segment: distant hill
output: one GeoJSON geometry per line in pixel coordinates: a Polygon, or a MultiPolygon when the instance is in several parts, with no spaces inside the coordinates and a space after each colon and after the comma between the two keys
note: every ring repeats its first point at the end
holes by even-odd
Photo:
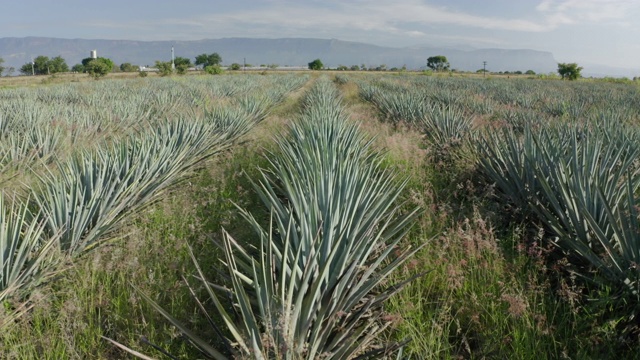
{"type": "Polygon", "coordinates": [[[252,65],[271,64],[298,66],[319,58],[329,67],[358,65],[375,66],[386,64],[388,68],[406,66],[410,69],[424,68],[427,57],[437,55],[446,55],[454,69],[473,71],[482,68],[483,61],[487,61],[487,70],[499,71],[533,70],[537,72],[549,72],[557,70],[557,63],[550,52],[523,49],[519,50],[495,49],[462,50],[424,46],[398,48],[384,47],[363,43],[324,39],[288,38],[279,39],[231,38],[184,41],[89,40],[85,39],[68,39],[37,37],[13,38],[0,38],[0,55],[5,61],[5,66],[12,66],[17,69],[33,57],[44,55],[51,57],[61,55],[70,67],[89,56],[91,50],[96,49],[99,56],[108,57],[118,64],[128,62],[137,65],[153,65],[156,60],[170,60],[170,48],[174,45],[176,55],[193,59],[199,54],[216,52],[220,54],[225,64],[242,63],[244,59],[252,65]]]}

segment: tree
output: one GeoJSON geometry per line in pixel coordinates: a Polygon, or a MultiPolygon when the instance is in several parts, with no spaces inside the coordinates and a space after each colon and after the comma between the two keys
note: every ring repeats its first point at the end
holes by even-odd
{"type": "Polygon", "coordinates": [[[104,61],[100,58],[91,60],[84,66],[85,72],[96,79],[100,77],[104,77],[114,69],[108,62],[104,61]]]}
{"type": "Polygon", "coordinates": [[[120,70],[123,72],[135,72],[139,70],[139,67],[131,64],[132,63],[125,62],[127,63],[122,63],[120,66],[120,70]]]}
{"type": "Polygon", "coordinates": [[[446,57],[447,56],[440,55],[436,55],[438,56],[433,56],[428,58],[427,61],[427,66],[430,68],[435,71],[444,71],[449,69],[450,65],[446,57]]]}
{"type": "Polygon", "coordinates": [[[176,57],[174,60],[175,67],[176,71],[177,74],[182,75],[186,74],[188,68],[192,66],[191,61],[190,59],[182,57],[176,57]]]}
{"type": "Polygon", "coordinates": [[[116,68],[115,64],[112,60],[103,57],[99,57],[94,59],[90,58],[90,59],[84,66],[85,72],[92,76],[96,78],[105,76],[116,68]]]}
{"type": "Polygon", "coordinates": [[[536,72],[532,70],[528,70],[524,73],[527,75],[536,75],[536,72]]]}
{"type": "Polygon", "coordinates": [[[241,69],[241,65],[238,63],[232,63],[229,67],[230,70],[239,70],[241,69]]]}
{"type": "Polygon", "coordinates": [[[0,77],[3,72],[4,72],[5,68],[5,67],[1,65],[4,63],[4,59],[0,58],[0,77]]]}
{"type": "Polygon", "coordinates": [[[165,76],[169,75],[173,73],[172,64],[170,61],[166,62],[158,61],[155,62],[155,66],[158,70],[160,76],[165,76]]]}
{"type": "Polygon", "coordinates": [[[352,71],[356,71],[360,70],[360,67],[357,65],[352,65],[350,69],[352,71]]]}
{"type": "Polygon", "coordinates": [[[221,56],[217,53],[214,53],[210,54],[203,54],[196,56],[195,61],[195,65],[200,65],[204,68],[208,67],[206,66],[219,65],[222,61],[222,60],[221,56]]]}
{"type": "Polygon", "coordinates": [[[80,73],[84,73],[85,71],[85,66],[83,64],[79,63],[80,64],[75,64],[71,69],[72,72],[80,73]]]}
{"type": "Polygon", "coordinates": [[[53,74],[61,72],[68,72],[69,68],[65,61],[62,57],[58,56],[50,59],[46,56],[37,56],[34,60],[23,65],[20,69],[21,72],[28,75],[34,73],[37,75],[42,75],[53,74]]]}
{"type": "Polygon", "coordinates": [[[323,69],[324,66],[321,60],[320,59],[316,59],[309,63],[308,64],[308,68],[311,70],[319,70],[323,69]]]}
{"type": "Polygon", "coordinates": [[[175,57],[174,62],[174,63],[176,67],[180,65],[185,65],[188,67],[192,66],[191,60],[188,58],[180,57],[175,57]]]}
{"type": "Polygon", "coordinates": [[[558,73],[563,79],[574,80],[578,79],[581,75],[581,70],[584,68],[578,66],[577,63],[558,63],[558,73]]]}
{"type": "Polygon", "coordinates": [[[109,67],[109,72],[113,71],[116,67],[115,63],[110,59],[103,57],[91,58],[93,57],[87,57],[89,58],[84,58],[82,61],[82,65],[86,66],[85,67],[85,72],[87,72],[86,68],[90,61],[97,60],[103,63],[108,67],[109,67]]]}
{"type": "Polygon", "coordinates": [[[48,69],[48,73],[52,74],[64,72],[68,72],[69,68],[65,60],[60,56],[58,56],[53,58],[47,63],[48,69]]]}

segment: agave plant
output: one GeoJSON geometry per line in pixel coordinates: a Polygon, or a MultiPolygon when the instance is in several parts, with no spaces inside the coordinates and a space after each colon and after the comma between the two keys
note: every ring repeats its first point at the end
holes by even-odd
{"type": "Polygon", "coordinates": [[[565,251],[577,262],[586,266],[580,275],[593,279],[591,272],[596,271],[600,276],[615,284],[619,289],[637,294],[638,282],[638,272],[635,265],[640,259],[637,219],[635,219],[637,200],[634,194],[640,187],[640,170],[638,166],[639,148],[635,131],[620,129],[620,125],[602,124],[595,127],[574,126],[562,128],[526,129],[522,139],[509,130],[502,134],[485,137],[479,146],[481,168],[497,185],[508,199],[524,209],[528,209],[542,221],[545,227],[557,237],[556,244],[565,251]]]}
{"type": "MultiPolygon", "coordinates": [[[[16,200],[8,207],[0,195],[0,266],[0,303],[4,306],[7,299],[12,296],[23,296],[26,291],[37,283],[42,274],[42,269],[52,258],[52,246],[57,240],[55,235],[47,240],[44,236],[44,224],[35,216],[31,213],[27,205],[16,200]]],[[[6,326],[24,311],[24,306],[8,311],[0,318],[0,330],[6,326]]]]}
{"type": "Polygon", "coordinates": [[[206,159],[230,146],[235,139],[247,131],[256,122],[241,111],[233,116],[229,112],[221,113],[227,115],[205,121],[189,121],[181,119],[160,125],[153,133],[145,133],[109,147],[99,147],[92,151],[80,152],[66,162],[58,162],[57,171],[40,177],[40,185],[33,199],[34,204],[43,211],[43,217],[50,233],[61,231],[60,248],[73,254],[78,254],[91,247],[99,240],[116,228],[128,214],[150,204],[164,189],[173,185],[206,159]]]}
{"type": "MultiPolygon", "coordinates": [[[[334,88],[326,79],[321,79],[306,99],[317,99],[317,103],[308,102],[302,120],[291,126],[289,137],[279,141],[280,152],[270,156],[271,168],[262,172],[262,179],[256,183],[256,189],[267,209],[271,209],[271,223],[265,228],[247,210],[242,213],[257,236],[254,246],[246,245],[224,232],[223,246],[232,289],[213,285],[206,281],[203,271],[197,266],[199,277],[232,336],[232,340],[224,340],[229,352],[238,358],[275,359],[342,359],[378,357],[393,349],[393,345],[381,344],[378,337],[391,323],[384,319],[383,302],[412,279],[398,284],[387,284],[385,278],[418,249],[399,249],[399,243],[416,214],[415,210],[405,214],[397,200],[404,186],[382,164],[382,155],[371,150],[371,142],[359,133],[356,125],[348,123],[334,88]],[[239,323],[222,299],[232,298],[234,310],[239,313],[239,323]]],[[[226,359],[222,351],[189,330],[145,295],[146,299],[168,318],[207,356],[218,359],[226,359]]]]}
{"type": "Polygon", "coordinates": [[[440,147],[448,145],[460,145],[462,141],[468,138],[471,130],[471,121],[469,117],[465,115],[462,110],[449,106],[435,106],[422,119],[423,132],[424,132],[432,145],[440,147]]]}
{"type": "Polygon", "coordinates": [[[78,254],[92,245],[101,237],[108,233],[122,216],[131,199],[128,191],[122,184],[127,179],[121,179],[120,175],[129,176],[123,168],[127,163],[117,161],[108,151],[104,150],[96,153],[85,152],[73,157],[70,161],[58,163],[59,173],[52,172],[40,177],[40,184],[33,198],[33,203],[36,208],[42,209],[42,219],[46,223],[48,233],[51,234],[62,231],[59,243],[59,249],[74,254],[78,254]]]}
{"type": "MultiPolygon", "coordinates": [[[[628,143],[624,146],[617,146],[594,136],[581,139],[573,138],[570,145],[572,155],[548,165],[553,171],[543,174],[536,168],[541,187],[538,202],[533,208],[558,237],[558,245],[573,254],[577,254],[581,260],[585,261],[623,289],[626,285],[637,295],[638,281],[638,271],[634,265],[640,261],[640,239],[638,235],[637,219],[632,216],[636,211],[637,204],[634,194],[640,186],[640,180],[637,163],[640,150],[634,143],[628,143]]],[[[551,157],[543,150],[540,162],[549,162],[551,157]]]]}

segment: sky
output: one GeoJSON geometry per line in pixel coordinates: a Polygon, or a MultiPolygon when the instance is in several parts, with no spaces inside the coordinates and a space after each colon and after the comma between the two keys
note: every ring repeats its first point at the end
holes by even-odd
{"type": "Polygon", "coordinates": [[[640,0],[298,0],[233,0],[229,1],[181,0],[120,0],[98,1],[76,0],[32,0],[8,2],[0,13],[0,37],[16,37],[37,36],[68,38],[146,40],[192,40],[237,37],[273,38],[296,37],[330,38],[396,47],[428,45],[461,48],[485,48],[530,49],[552,52],[558,62],[576,62],[582,65],[596,64],[631,69],[640,69],[640,0]]]}

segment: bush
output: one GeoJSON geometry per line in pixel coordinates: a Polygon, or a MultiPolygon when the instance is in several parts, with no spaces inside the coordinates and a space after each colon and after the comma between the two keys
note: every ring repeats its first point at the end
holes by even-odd
{"type": "Polygon", "coordinates": [[[165,76],[170,75],[173,73],[172,63],[170,62],[166,62],[156,61],[155,65],[159,72],[160,77],[161,76],[165,76]]]}
{"type": "Polygon", "coordinates": [[[237,63],[234,63],[229,66],[230,71],[231,70],[232,70],[236,71],[241,69],[241,65],[237,63]]]}
{"type": "Polygon", "coordinates": [[[134,72],[138,70],[138,66],[132,65],[133,64],[126,62],[128,63],[122,63],[120,66],[120,70],[123,72],[134,72]]]}
{"type": "Polygon", "coordinates": [[[218,65],[209,65],[204,68],[205,72],[212,75],[218,75],[223,73],[223,69],[218,65]]]}
{"type": "Polygon", "coordinates": [[[181,64],[176,66],[176,73],[180,75],[182,75],[186,74],[187,71],[189,66],[186,64],[181,64]]]}
{"type": "Polygon", "coordinates": [[[148,72],[144,71],[139,71],[138,74],[139,77],[146,77],[148,76],[148,72]]]}

